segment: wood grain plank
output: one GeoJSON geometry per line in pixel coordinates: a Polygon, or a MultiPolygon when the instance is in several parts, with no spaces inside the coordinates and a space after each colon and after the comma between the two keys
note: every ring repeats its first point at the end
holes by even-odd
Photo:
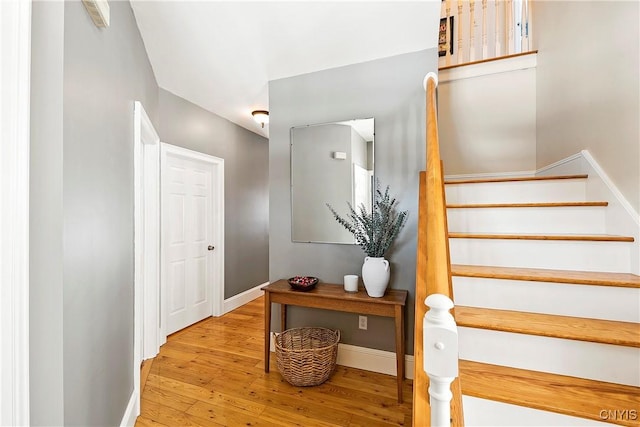
{"type": "Polygon", "coordinates": [[[211,422],[226,426],[269,426],[270,424],[264,421],[259,420],[259,415],[242,409],[243,408],[233,407],[207,402],[198,401],[185,412],[198,419],[206,419],[211,422]]]}
{"type": "Polygon", "coordinates": [[[539,181],[554,180],[579,179],[585,179],[589,176],[585,174],[576,174],[574,175],[539,176],[519,177],[484,178],[471,179],[449,180],[445,181],[445,185],[466,184],[492,183],[505,182],[539,181]]]}
{"type": "Polygon", "coordinates": [[[471,233],[449,232],[449,238],[482,239],[496,239],[519,240],[523,240],[578,241],[623,242],[634,242],[634,237],[630,236],[623,236],[599,234],[590,235],[570,234],[520,234],[498,233],[471,233]]]}
{"type": "Polygon", "coordinates": [[[194,427],[219,427],[224,425],[207,419],[194,416],[183,411],[176,410],[165,405],[150,401],[143,398],[141,400],[141,417],[148,420],[169,426],[194,427]]]}
{"type": "Polygon", "coordinates": [[[150,385],[146,390],[145,388],[144,396],[146,400],[160,404],[183,412],[188,410],[191,406],[195,404],[198,400],[192,397],[186,397],[174,392],[175,391],[160,388],[150,385]]]}
{"type": "Polygon", "coordinates": [[[278,294],[294,295],[300,298],[312,298],[316,295],[322,295],[323,299],[331,299],[339,302],[350,303],[360,301],[364,301],[378,305],[405,305],[407,297],[407,292],[403,290],[388,289],[383,297],[377,298],[370,298],[362,288],[356,293],[344,292],[344,285],[327,283],[319,283],[314,289],[307,291],[298,291],[291,288],[287,281],[281,279],[262,288],[263,290],[272,293],[272,298],[278,294]]]}
{"type": "Polygon", "coordinates": [[[478,204],[480,203],[472,204],[447,204],[447,208],[452,209],[464,208],[466,209],[471,208],[475,209],[476,208],[546,208],[569,207],[604,207],[608,206],[608,202],[600,201],[592,201],[590,202],[550,202],[528,203],[490,203],[478,204]]]}
{"type": "MultiPolygon", "coordinates": [[[[395,397],[390,398],[370,392],[366,389],[357,389],[340,386],[331,381],[316,387],[299,388],[290,385],[279,376],[266,377],[251,384],[250,389],[257,395],[264,395],[269,391],[280,396],[286,404],[294,404],[299,408],[307,408],[308,416],[312,415],[329,422],[335,422],[344,423],[351,414],[355,414],[373,419],[378,419],[400,425],[404,417],[403,413],[410,411],[410,405],[397,403],[395,397]],[[323,408],[322,412],[331,407],[332,414],[315,413],[316,407],[323,408]]],[[[271,404],[281,405],[281,402],[271,402],[271,404]]]]}
{"type": "MultiPolygon", "coordinates": [[[[640,415],[640,388],[629,386],[565,376],[460,360],[460,373],[464,394],[481,398],[594,420],[604,421],[600,413],[607,410],[632,411],[640,415]]],[[[617,424],[628,426],[638,426],[637,415],[634,420],[630,416],[613,421],[617,424]]]]}
{"type": "Polygon", "coordinates": [[[141,365],[140,380],[140,390],[144,390],[149,373],[153,363],[153,357],[152,359],[148,359],[143,361],[141,365]]]}
{"type": "Polygon", "coordinates": [[[149,419],[142,415],[141,415],[137,418],[136,422],[136,426],[141,427],[170,427],[165,424],[160,423],[151,419],[149,419]]]}
{"type": "Polygon", "coordinates": [[[628,273],[600,272],[594,272],[567,270],[505,267],[493,266],[483,266],[452,264],[452,275],[460,277],[493,278],[497,279],[530,281],[572,284],[640,288],[640,276],[628,273]]]}
{"type": "Polygon", "coordinates": [[[457,305],[455,311],[458,326],[551,337],[633,347],[640,347],[640,325],[635,323],[583,318],[491,309],[468,307],[457,305]]]}
{"type": "Polygon", "coordinates": [[[289,426],[304,427],[312,426],[325,427],[332,427],[339,426],[339,424],[335,424],[299,414],[294,414],[290,411],[283,410],[276,407],[267,407],[264,412],[260,416],[260,420],[263,420],[269,423],[269,425],[282,426],[291,427],[289,426]]]}
{"type": "MultiPolygon", "coordinates": [[[[136,427],[248,425],[321,426],[349,425],[354,414],[371,425],[409,425],[411,418],[411,399],[401,405],[396,402],[396,377],[339,366],[337,373],[322,385],[315,387],[294,387],[283,380],[272,357],[272,373],[265,373],[263,368],[264,297],[260,297],[227,315],[208,319],[170,336],[151,366],[146,387],[142,394],[142,412],[136,423],[136,427]]],[[[407,380],[403,385],[407,396],[411,391],[411,382],[407,380]]]]}

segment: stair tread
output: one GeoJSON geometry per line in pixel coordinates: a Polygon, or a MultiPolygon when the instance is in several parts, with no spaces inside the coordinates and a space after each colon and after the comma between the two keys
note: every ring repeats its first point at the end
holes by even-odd
{"type": "Polygon", "coordinates": [[[575,317],[483,308],[462,306],[455,306],[455,318],[458,326],[542,336],[632,347],[640,347],[640,324],[635,323],[575,317]]]}
{"type": "Polygon", "coordinates": [[[464,360],[460,360],[460,380],[463,394],[486,399],[599,421],[603,421],[602,410],[635,411],[635,417],[632,412],[623,413],[613,422],[627,426],[638,426],[637,415],[640,411],[640,388],[631,386],[585,379],[555,374],[494,365],[464,360]]]}
{"type": "Polygon", "coordinates": [[[484,203],[462,204],[447,204],[446,207],[451,209],[464,208],[524,208],[533,207],[537,208],[552,207],[604,207],[608,206],[608,202],[604,201],[588,201],[586,202],[542,202],[520,203],[484,203]]]}
{"type": "Polygon", "coordinates": [[[628,273],[582,271],[508,267],[467,265],[454,264],[450,267],[452,276],[517,280],[588,285],[610,286],[634,288],[640,289],[640,276],[628,273]]]}
{"type": "Polygon", "coordinates": [[[529,240],[558,240],[581,241],[600,241],[623,242],[634,242],[634,237],[630,236],[624,236],[601,234],[592,234],[588,235],[580,234],[555,234],[551,233],[541,234],[523,234],[501,233],[473,233],[449,232],[449,238],[487,239],[529,240]]]}
{"type": "Polygon", "coordinates": [[[445,180],[445,184],[465,184],[486,183],[507,182],[530,181],[560,180],[563,179],[583,179],[589,176],[585,174],[578,174],[574,175],[566,175],[544,176],[516,177],[487,178],[464,179],[456,180],[445,180]]]}

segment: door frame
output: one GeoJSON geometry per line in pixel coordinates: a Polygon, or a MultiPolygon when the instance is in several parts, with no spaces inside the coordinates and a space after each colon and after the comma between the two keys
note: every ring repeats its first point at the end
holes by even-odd
{"type": "MultiPolygon", "coordinates": [[[[211,282],[211,312],[214,317],[220,316],[223,312],[224,292],[224,165],[224,159],[166,143],[161,141],[161,189],[164,188],[164,183],[167,178],[166,172],[167,158],[170,155],[207,163],[213,166],[213,172],[211,177],[213,229],[214,240],[211,244],[215,246],[213,253],[213,276],[211,282]]],[[[168,311],[166,292],[166,270],[165,266],[166,252],[166,246],[162,237],[162,219],[161,222],[161,272],[160,301],[161,318],[166,319],[168,311]]],[[[162,320],[161,325],[161,336],[166,340],[166,321],[162,320]]]]}
{"type": "Polygon", "coordinates": [[[160,274],[159,270],[160,254],[159,246],[160,230],[160,177],[159,165],[160,139],[142,105],[139,101],[134,101],[134,254],[134,357],[133,364],[134,390],[137,406],[135,414],[140,415],[140,369],[142,361],[156,356],[162,343],[159,326],[160,319],[159,300],[160,274]]]}
{"type": "Polygon", "coordinates": [[[0,203],[0,290],[0,425],[29,425],[30,416],[29,387],[29,203],[30,103],[31,33],[31,1],[0,1],[0,55],[2,62],[0,73],[0,191],[2,195],[0,203]]]}

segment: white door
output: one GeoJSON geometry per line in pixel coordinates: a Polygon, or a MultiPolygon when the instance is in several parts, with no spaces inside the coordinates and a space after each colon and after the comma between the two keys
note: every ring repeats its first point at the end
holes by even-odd
{"type": "Polygon", "coordinates": [[[190,157],[187,150],[181,153],[167,152],[163,159],[162,184],[162,241],[164,257],[163,261],[165,285],[166,334],[170,334],[207,317],[213,315],[212,292],[212,280],[214,280],[214,252],[217,248],[214,241],[213,182],[215,172],[215,165],[205,159],[190,157]]]}

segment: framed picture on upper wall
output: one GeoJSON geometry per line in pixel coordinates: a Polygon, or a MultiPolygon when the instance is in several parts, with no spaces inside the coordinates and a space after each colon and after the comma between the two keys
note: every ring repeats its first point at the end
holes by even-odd
{"type": "Polygon", "coordinates": [[[441,56],[446,56],[447,52],[451,55],[453,55],[453,44],[452,40],[453,36],[454,19],[453,15],[449,17],[449,21],[447,24],[447,18],[441,18],[440,21],[438,43],[438,54],[441,58],[441,56]]]}

